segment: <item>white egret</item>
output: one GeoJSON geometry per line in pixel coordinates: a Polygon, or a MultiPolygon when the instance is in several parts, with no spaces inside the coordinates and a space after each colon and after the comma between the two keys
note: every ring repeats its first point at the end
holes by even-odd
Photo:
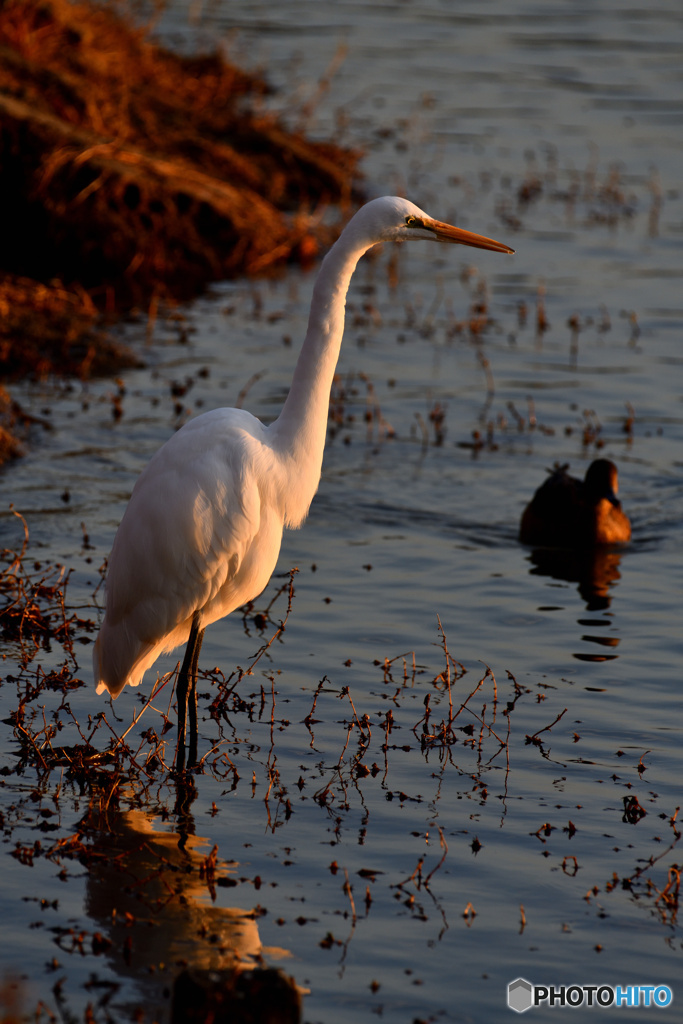
{"type": "Polygon", "coordinates": [[[138,479],[113,543],[106,580],[106,611],[92,656],[98,694],[106,689],[115,699],[127,684],[135,687],[160,655],[188,642],[177,686],[178,714],[178,766],[183,767],[186,708],[190,706],[191,760],[196,756],[196,673],[204,628],[257,596],[266,586],[276,566],[284,527],[301,527],[320,481],[331,385],[343,337],[346,295],[352,274],[361,256],[376,243],[420,239],[456,243],[504,253],[515,252],[507,245],[435,220],[404,198],[385,197],[368,202],[351,219],[323,261],[313,292],[308,327],[286,400],[279,417],[267,426],[243,409],[216,409],[187,422],[153,457],[138,479]]]}

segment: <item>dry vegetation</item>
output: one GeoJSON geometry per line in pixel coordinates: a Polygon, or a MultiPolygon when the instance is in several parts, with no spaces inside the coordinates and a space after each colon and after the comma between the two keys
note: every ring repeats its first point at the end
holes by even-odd
{"type": "Polygon", "coordinates": [[[63,372],[81,375],[109,370],[113,361],[131,359],[106,340],[98,317],[158,303],[159,299],[188,299],[211,281],[235,275],[262,273],[289,260],[309,261],[327,238],[313,215],[320,205],[351,200],[357,175],[358,154],[287,131],[259,104],[268,87],[264,79],[233,67],[217,54],[183,57],[152,42],[147,33],[111,7],[60,0],[10,0],[0,7],[0,218],[15,229],[0,232],[0,371],[7,378],[63,372]]]}

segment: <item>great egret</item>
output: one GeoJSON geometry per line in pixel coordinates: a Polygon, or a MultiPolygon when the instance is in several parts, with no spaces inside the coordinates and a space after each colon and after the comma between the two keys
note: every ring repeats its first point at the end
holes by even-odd
{"type": "Polygon", "coordinates": [[[308,327],[284,407],[276,420],[267,426],[243,409],[216,409],[187,422],[153,457],[138,479],[113,543],[106,580],[106,611],[92,656],[97,690],[117,697],[126,684],[136,686],[159,655],[188,642],[178,681],[178,765],[183,768],[186,709],[190,706],[191,760],[196,757],[196,673],[204,628],[257,596],[265,588],[276,565],[284,527],[301,527],[320,481],[331,385],[343,336],[346,295],[351,277],[361,256],[376,243],[422,239],[454,243],[513,254],[509,246],[436,220],[402,197],[385,197],[368,202],[351,219],[323,261],[313,292],[308,327]]]}
{"type": "Polygon", "coordinates": [[[616,465],[608,459],[597,459],[588,468],[583,481],[568,475],[566,466],[558,467],[538,489],[522,515],[520,530],[521,543],[542,547],[576,548],[625,543],[631,539],[631,526],[618,498],[618,474],[616,465]]]}

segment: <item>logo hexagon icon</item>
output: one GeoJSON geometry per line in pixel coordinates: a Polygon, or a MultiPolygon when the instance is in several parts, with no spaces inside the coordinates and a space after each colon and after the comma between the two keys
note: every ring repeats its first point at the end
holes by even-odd
{"type": "Polygon", "coordinates": [[[532,994],[533,988],[529,982],[522,978],[519,978],[508,984],[508,1006],[517,1012],[522,1013],[529,1009],[533,1004],[532,994]]]}

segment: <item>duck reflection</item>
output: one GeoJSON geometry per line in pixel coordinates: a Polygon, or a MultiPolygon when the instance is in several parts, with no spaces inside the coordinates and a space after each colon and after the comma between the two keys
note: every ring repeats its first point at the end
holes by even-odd
{"type": "Polygon", "coordinates": [[[93,948],[105,953],[117,975],[134,978],[144,990],[144,1006],[159,1020],[169,1020],[170,990],[174,977],[187,968],[197,972],[223,972],[263,966],[265,959],[288,957],[287,950],[262,947],[258,927],[259,911],[217,905],[217,892],[237,883],[233,873],[237,865],[218,864],[216,847],[211,848],[208,840],[195,834],[191,806],[196,794],[192,782],[179,786],[176,807],[177,830],[159,827],[158,817],[141,805],[134,806],[135,795],[127,792],[122,799],[130,803],[126,810],[94,797],[79,829],[88,846],[88,874],[86,886],[86,911],[99,930],[93,941],[93,948]]]}
{"type": "Polygon", "coordinates": [[[578,550],[539,548],[532,551],[529,557],[532,564],[529,574],[549,577],[578,584],[578,590],[589,611],[602,611],[608,609],[611,603],[610,591],[621,577],[620,568],[622,553],[619,549],[601,548],[598,547],[586,550],[578,550]]]}

